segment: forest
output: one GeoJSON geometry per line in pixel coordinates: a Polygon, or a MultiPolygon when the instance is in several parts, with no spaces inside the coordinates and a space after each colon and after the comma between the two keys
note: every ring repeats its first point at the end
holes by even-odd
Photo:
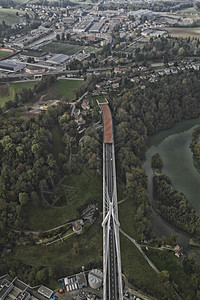
{"type": "Polygon", "coordinates": [[[184,194],[179,192],[175,190],[168,176],[164,174],[154,176],[153,181],[153,193],[155,201],[155,206],[159,213],[172,224],[173,224],[178,228],[192,235],[200,236],[200,217],[195,211],[189,201],[185,198],[184,194]]]}

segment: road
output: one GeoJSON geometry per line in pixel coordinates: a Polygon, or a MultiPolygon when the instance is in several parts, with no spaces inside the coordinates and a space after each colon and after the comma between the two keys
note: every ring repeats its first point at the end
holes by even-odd
{"type": "Polygon", "coordinates": [[[103,157],[103,220],[102,224],[103,228],[103,240],[104,276],[104,300],[122,300],[123,298],[122,278],[121,269],[120,240],[119,242],[119,224],[118,217],[117,198],[116,175],[115,163],[114,144],[113,140],[112,119],[111,113],[108,104],[100,104],[103,114],[104,130],[103,157]]]}
{"type": "MultiPolygon", "coordinates": [[[[108,257],[109,255],[109,260],[107,272],[107,293],[109,296],[108,300],[109,299],[114,300],[118,299],[117,291],[118,292],[117,286],[118,278],[116,252],[115,234],[114,232],[113,223],[114,221],[112,215],[110,221],[110,222],[108,230],[109,230],[109,250],[108,257]]],[[[105,165],[105,169],[106,179],[105,177],[107,191],[109,196],[109,199],[113,201],[113,165],[112,148],[112,144],[105,144],[105,156],[106,160],[105,165]]],[[[107,205],[106,209],[105,214],[107,214],[109,210],[109,208],[107,205]]]]}

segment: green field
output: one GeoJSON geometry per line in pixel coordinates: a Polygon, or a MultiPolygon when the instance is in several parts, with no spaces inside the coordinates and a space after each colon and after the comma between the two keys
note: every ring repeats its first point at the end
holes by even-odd
{"type": "Polygon", "coordinates": [[[9,84],[8,93],[8,95],[6,96],[0,97],[0,107],[3,107],[6,102],[10,100],[14,100],[15,98],[15,94],[20,92],[22,89],[23,88],[28,88],[32,89],[34,86],[38,81],[29,81],[25,82],[13,83],[9,84]]]}
{"type": "Polygon", "coordinates": [[[47,94],[48,95],[44,98],[48,100],[53,99],[61,99],[62,97],[66,97],[72,100],[75,98],[75,90],[81,86],[84,82],[83,80],[77,80],[69,79],[71,80],[65,79],[60,79],[51,86],[48,90],[47,94]]]}
{"type": "Polygon", "coordinates": [[[107,99],[106,101],[106,96],[97,96],[96,99],[100,104],[103,103],[108,103],[107,99]]]}
{"type": "Polygon", "coordinates": [[[169,252],[164,250],[162,251],[151,249],[147,250],[149,251],[145,251],[147,255],[159,270],[168,270],[168,271],[170,275],[170,280],[175,282],[178,285],[180,293],[185,296],[192,295],[193,298],[189,298],[192,299],[196,299],[194,294],[194,290],[190,282],[190,277],[185,274],[182,267],[182,259],[175,256],[174,252],[169,252]]]}
{"type": "Polygon", "coordinates": [[[170,297],[171,291],[166,287],[159,281],[158,276],[155,272],[144,259],[142,255],[132,243],[125,237],[122,234],[120,237],[120,243],[122,262],[122,272],[132,286],[142,290],[142,291],[152,295],[157,295],[156,299],[173,299],[170,297]],[[165,295],[165,297],[162,296],[165,295]]]}
{"type": "Polygon", "coordinates": [[[200,27],[185,28],[177,27],[168,27],[164,29],[172,36],[177,37],[185,37],[183,38],[191,37],[191,36],[200,38],[200,27]]]}
{"type": "MultiPolygon", "coordinates": [[[[122,231],[123,230],[129,235],[133,238],[136,238],[137,234],[137,224],[135,224],[134,216],[136,213],[137,212],[133,202],[132,199],[126,199],[124,202],[119,204],[118,206],[119,214],[119,218],[122,231]]],[[[118,200],[119,202],[119,199],[118,200]]]]}
{"type": "Polygon", "coordinates": [[[77,45],[73,45],[68,43],[54,42],[52,42],[42,47],[42,50],[45,51],[53,53],[59,53],[68,55],[72,55],[80,51],[81,50],[85,49],[85,47],[77,45]]]}
{"type": "Polygon", "coordinates": [[[1,8],[0,11],[0,22],[1,24],[3,20],[5,21],[7,25],[13,25],[18,23],[21,22],[21,18],[15,14],[18,13],[20,15],[24,15],[25,13],[25,12],[20,10],[14,9],[9,9],[1,8]]]}
{"type": "Polygon", "coordinates": [[[181,12],[186,13],[195,13],[195,14],[200,12],[194,7],[188,7],[190,8],[182,9],[181,12]]]}
{"type": "Polygon", "coordinates": [[[101,217],[98,217],[96,221],[87,228],[83,234],[78,236],[74,235],[68,238],[62,242],[61,241],[47,247],[35,245],[27,245],[17,246],[14,250],[12,257],[14,260],[18,259],[24,263],[35,267],[40,266],[56,266],[66,270],[67,273],[62,275],[69,275],[74,273],[74,269],[80,268],[81,272],[81,266],[85,266],[90,262],[101,262],[102,258],[102,234],[101,217]],[[72,252],[73,242],[77,242],[80,249],[78,255],[73,255],[72,252]]]}
{"type": "Polygon", "coordinates": [[[11,54],[11,52],[2,50],[0,50],[0,58],[2,58],[10,54],[11,54]]]}
{"type": "MultiPolygon", "coordinates": [[[[53,207],[47,208],[40,206],[36,206],[32,205],[26,208],[26,221],[27,229],[34,230],[47,230],[51,228],[65,223],[73,219],[81,217],[77,209],[91,200],[89,199],[95,199],[101,208],[102,202],[102,177],[95,172],[90,170],[86,170],[88,171],[84,171],[79,175],[72,175],[66,178],[63,182],[58,188],[57,195],[61,197],[62,206],[53,207]]],[[[49,199],[48,198],[48,194],[44,195],[49,199]]]]}
{"type": "Polygon", "coordinates": [[[53,147],[52,150],[54,157],[58,163],[59,164],[60,162],[59,157],[59,153],[64,153],[64,147],[65,147],[63,142],[62,139],[63,135],[60,127],[58,126],[60,125],[55,125],[51,131],[53,143],[53,147]]]}

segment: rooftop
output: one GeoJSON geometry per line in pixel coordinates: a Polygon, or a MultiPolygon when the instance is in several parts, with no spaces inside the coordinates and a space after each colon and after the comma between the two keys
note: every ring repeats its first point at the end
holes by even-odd
{"type": "Polygon", "coordinates": [[[83,285],[87,285],[87,283],[86,278],[84,273],[81,273],[77,274],[76,278],[77,276],[77,281],[79,286],[83,285]]]}
{"type": "Polygon", "coordinates": [[[38,290],[38,294],[39,293],[46,297],[50,299],[53,293],[54,292],[50,289],[42,285],[38,290]]]}
{"type": "Polygon", "coordinates": [[[27,49],[23,50],[20,54],[21,55],[31,57],[41,57],[47,55],[47,52],[42,51],[38,50],[32,50],[27,49]]]}
{"type": "Polygon", "coordinates": [[[66,62],[64,61],[68,60],[69,56],[67,55],[61,54],[57,54],[53,56],[47,61],[51,62],[60,63],[66,62]]]}

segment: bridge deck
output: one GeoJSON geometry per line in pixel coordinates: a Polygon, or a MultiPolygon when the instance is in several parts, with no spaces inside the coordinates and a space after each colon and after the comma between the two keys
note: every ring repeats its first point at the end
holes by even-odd
{"type": "Polygon", "coordinates": [[[104,143],[113,143],[113,139],[112,126],[112,121],[110,109],[108,105],[109,104],[101,104],[101,108],[103,112],[104,120],[104,143]]]}

